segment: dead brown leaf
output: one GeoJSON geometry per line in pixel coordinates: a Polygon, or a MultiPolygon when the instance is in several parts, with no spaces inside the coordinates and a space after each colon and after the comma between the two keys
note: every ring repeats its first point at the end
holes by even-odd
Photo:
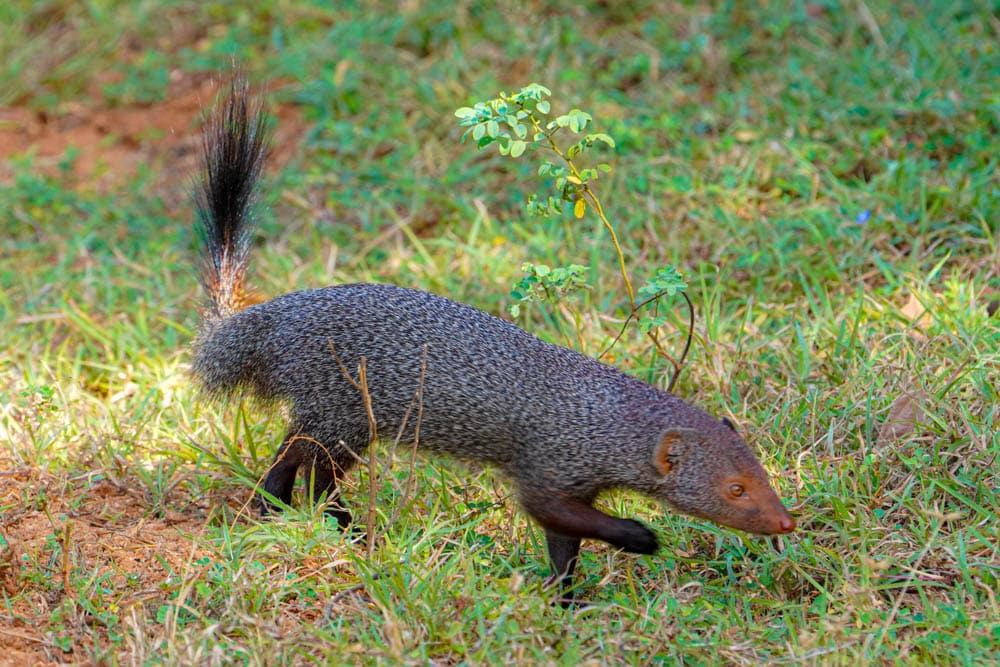
{"type": "Polygon", "coordinates": [[[928,309],[919,301],[915,295],[911,293],[907,302],[900,310],[902,314],[912,325],[911,333],[915,336],[921,338],[925,338],[924,334],[930,327],[932,323],[932,318],[928,309]]]}
{"type": "Polygon", "coordinates": [[[924,421],[924,411],[922,406],[926,401],[926,397],[921,391],[906,392],[896,398],[890,408],[889,412],[878,433],[877,444],[880,448],[890,446],[897,442],[913,436],[918,432],[918,425],[924,421]]]}

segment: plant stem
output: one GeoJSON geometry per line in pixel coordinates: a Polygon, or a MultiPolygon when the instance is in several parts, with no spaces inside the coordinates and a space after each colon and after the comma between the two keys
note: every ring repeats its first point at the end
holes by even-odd
{"type": "Polygon", "coordinates": [[[619,268],[629,296],[631,308],[635,308],[635,292],[626,267],[624,255],[618,238],[613,226],[607,218],[599,199],[596,195],[583,180],[573,161],[562,151],[552,138],[551,134],[544,131],[534,114],[529,112],[529,116],[536,134],[541,133],[545,136],[552,150],[567,164],[573,175],[580,183],[583,194],[589,200],[611,238],[618,258],[619,268]]]}
{"type": "MultiPolygon", "coordinates": [[[[544,130],[533,112],[519,105],[528,114],[536,136],[540,134],[544,135],[551,149],[564,161],[579,184],[582,194],[590,203],[610,236],[617,255],[620,273],[623,279],[629,298],[631,312],[626,320],[625,325],[634,317],[640,307],[636,303],[635,291],[627,270],[623,251],[613,225],[607,218],[599,198],[584,180],[572,159],[565,154],[552,138],[552,134],[544,130]]],[[[656,330],[651,328],[646,334],[659,354],[673,366],[674,370],[668,390],[672,390],[682,368],[682,364],[687,352],[687,346],[680,360],[676,360],[663,348],[656,330]]],[[[619,339],[624,331],[624,326],[615,341],[619,339]]],[[[601,356],[613,347],[613,343],[601,356]]]]}

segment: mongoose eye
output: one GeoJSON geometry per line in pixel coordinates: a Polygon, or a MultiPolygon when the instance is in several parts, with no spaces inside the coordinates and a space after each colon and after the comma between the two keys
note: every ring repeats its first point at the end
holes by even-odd
{"type": "Polygon", "coordinates": [[[736,498],[742,497],[745,493],[745,490],[743,486],[739,484],[731,484],[729,487],[729,491],[732,496],[736,498]]]}

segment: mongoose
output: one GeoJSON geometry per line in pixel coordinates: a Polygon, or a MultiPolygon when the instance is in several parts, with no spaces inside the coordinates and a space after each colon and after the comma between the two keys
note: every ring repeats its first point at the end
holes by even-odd
{"type": "Polygon", "coordinates": [[[346,529],[352,516],[340,503],[338,483],[369,445],[370,427],[361,393],[344,372],[355,375],[363,358],[378,434],[414,441],[415,418],[404,419],[424,373],[418,443],[421,450],[492,464],[512,481],[523,509],[543,527],[554,572],[568,597],[582,538],[597,539],[632,553],[651,554],[659,548],[655,533],[636,520],[613,517],[591,506],[601,491],[618,488],[640,491],[690,515],[758,534],[789,534],[797,525],[769,484],[767,474],[732,424],[614,368],[569,349],[547,343],[512,324],[471,307],[423,291],[382,284],[346,284],[293,292],[263,302],[246,288],[246,278],[255,203],[269,139],[261,104],[242,79],[235,79],[220,109],[209,119],[204,139],[203,177],[195,198],[206,253],[201,278],[209,300],[194,346],[193,374],[209,394],[226,397],[242,392],[288,405],[291,425],[263,482],[263,509],[290,502],[297,470],[302,467],[316,498],[326,497],[328,512],[346,529]]]}

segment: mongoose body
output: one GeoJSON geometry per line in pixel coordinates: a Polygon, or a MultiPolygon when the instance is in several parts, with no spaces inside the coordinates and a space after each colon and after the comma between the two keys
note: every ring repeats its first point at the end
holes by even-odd
{"type": "MultiPolygon", "coordinates": [[[[725,423],[648,384],[572,350],[544,342],[512,324],[471,307],[422,291],[383,284],[348,284],[285,294],[213,323],[201,336],[193,370],[208,391],[227,393],[242,387],[258,397],[290,401],[291,417],[290,437],[303,436],[303,447],[317,449],[309,455],[322,458],[341,441],[356,454],[368,447],[370,429],[361,393],[344,374],[346,369],[353,377],[363,357],[366,363],[367,381],[379,434],[395,438],[410,411],[402,441],[413,438],[416,422],[410,406],[420,387],[426,345],[419,438],[420,449],[496,465],[526,490],[537,489],[542,500],[565,494],[588,499],[609,488],[628,487],[654,494],[665,484],[652,459],[652,451],[669,428],[692,428],[711,441],[738,440],[725,423]]],[[[750,450],[738,450],[747,466],[757,463],[750,450]]],[[[288,489],[267,484],[284,501],[288,489]]],[[[334,457],[346,468],[350,453],[334,457]]]]}
{"type": "Polygon", "coordinates": [[[380,436],[413,441],[419,423],[411,406],[420,394],[419,448],[489,464],[501,469],[514,485],[523,508],[544,527],[555,572],[568,587],[582,537],[599,539],[631,552],[652,553],[658,546],[652,531],[636,521],[609,516],[591,506],[598,494],[612,488],[634,489],[660,499],[685,513],[760,534],[788,533],[796,527],[753,453],[730,425],[668,393],[574,351],[542,341],[510,323],[466,305],[422,291],[389,285],[351,284],[288,293],[250,306],[244,284],[253,196],[267,145],[261,113],[249,104],[247,87],[237,83],[206,136],[205,181],[198,204],[208,252],[203,279],[212,301],[195,344],[194,375],[211,395],[246,393],[287,403],[292,423],[263,485],[265,508],[290,501],[297,470],[305,468],[316,498],[326,496],[329,511],[346,528],[352,517],[339,503],[338,479],[364,454],[371,436],[366,407],[354,379],[364,358],[372,409],[380,436]]]}

